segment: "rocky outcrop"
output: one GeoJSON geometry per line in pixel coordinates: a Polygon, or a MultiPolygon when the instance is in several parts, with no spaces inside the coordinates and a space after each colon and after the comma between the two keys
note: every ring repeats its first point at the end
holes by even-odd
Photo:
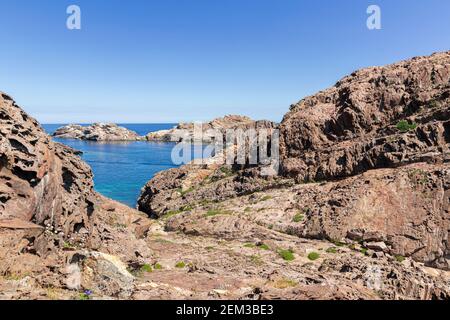
{"type": "Polygon", "coordinates": [[[145,140],[145,137],[141,137],[135,132],[111,123],[95,123],[88,126],[84,126],[72,124],[59,128],[53,133],[53,137],[63,139],[74,139],[94,141],[136,141],[145,140]]]}
{"type": "Polygon", "coordinates": [[[218,118],[206,123],[197,124],[199,125],[198,133],[195,132],[195,123],[181,123],[173,129],[167,130],[163,130],[150,133],[146,136],[148,141],[179,142],[201,142],[210,143],[216,141],[219,139],[225,140],[226,136],[226,131],[232,129],[234,130],[239,129],[245,130],[249,129],[260,130],[265,129],[269,131],[276,127],[276,124],[272,122],[263,120],[261,121],[255,121],[245,116],[233,115],[229,115],[222,118],[218,118]]]}
{"type": "Polygon", "coordinates": [[[247,243],[245,247],[270,251],[258,254],[256,260],[267,268],[270,263],[264,258],[276,252],[284,254],[286,259],[301,260],[302,268],[285,272],[274,271],[256,295],[261,298],[344,299],[366,298],[415,299],[448,299],[450,249],[449,244],[450,214],[449,115],[450,53],[442,53],[427,57],[421,57],[389,66],[360,70],[342,80],[334,87],[307,98],[291,108],[281,124],[281,176],[268,178],[261,175],[258,168],[192,164],[160,173],[144,187],[138,207],[159,220],[169,233],[176,232],[188,237],[199,237],[200,241],[213,238],[227,241],[232,248],[236,242],[247,243]],[[319,272],[325,279],[306,285],[297,272],[305,275],[310,264],[311,279],[319,272]]]}
{"type": "Polygon", "coordinates": [[[74,150],[51,140],[37,122],[20,109],[8,95],[0,92],[0,289],[0,298],[38,298],[42,288],[53,288],[60,291],[63,298],[77,295],[80,290],[98,288],[98,292],[105,296],[122,296],[123,278],[129,286],[134,286],[131,275],[127,278],[110,265],[112,261],[138,262],[150,256],[150,252],[140,239],[146,234],[150,222],[133,210],[101,197],[93,190],[92,171],[76,154],[74,150]],[[123,227],[118,231],[115,225],[120,223],[123,227]]]}
{"type": "MultiPolygon", "coordinates": [[[[450,300],[449,239],[449,165],[446,153],[447,147],[448,97],[443,90],[442,98],[428,110],[417,108],[399,110],[395,117],[388,107],[390,83],[397,89],[394,75],[378,85],[386,93],[373,97],[363,91],[357,94],[359,101],[378,100],[382,106],[377,116],[381,120],[369,130],[362,118],[371,109],[352,107],[335,118],[341,108],[330,102],[320,102],[323,92],[309,99],[310,107],[294,107],[282,123],[282,176],[263,176],[261,167],[252,165],[230,166],[222,164],[217,156],[202,164],[196,162],[158,174],[144,187],[138,207],[153,218],[100,196],[93,191],[90,170],[70,149],[54,143],[44,134],[37,123],[20,110],[8,96],[2,94],[0,120],[1,139],[0,284],[0,298],[13,299],[87,299],[426,299],[450,300]],[[389,160],[376,162],[378,149],[365,146],[366,137],[383,150],[389,160]],[[343,147],[347,158],[334,162],[337,153],[343,147]],[[360,156],[373,161],[361,164],[360,156]],[[340,125],[347,128],[338,134],[340,125]]],[[[444,83],[434,86],[445,73],[448,54],[439,54],[379,69],[388,74],[395,68],[411,97],[441,90],[444,83]],[[413,85],[407,80],[428,72],[429,68],[435,69],[433,80],[413,85]],[[411,67],[416,61],[421,67],[411,67]]],[[[363,87],[372,88],[373,81],[364,78],[344,96],[354,97],[353,89],[363,87]]]]}
{"type": "Polygon", "coordinates": [[[410,163],[425,162],[441,162],[448,158],[450,138],[450,51],[426,57],[421,57],[384,67],[362,69],[339,81],[334,87],[302,100],[298,104],[291,106],[291,110],[284,118],[280,128],[281,132],[280,150],[284,174],[295,178],[299,181],[330,180],[357,174],[376,168],[396,167],[410,163]]]}

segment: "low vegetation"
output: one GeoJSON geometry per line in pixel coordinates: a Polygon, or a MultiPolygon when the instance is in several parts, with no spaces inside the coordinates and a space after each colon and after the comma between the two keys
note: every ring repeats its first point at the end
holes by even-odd
{"type": "Polygon", "coordinates": [[[292,250],[280,250],[279,253],[280,257],[286,261],[291,261],[295,260],[295,258],[294,254],[292,250]]]}
{"type": "Polygon", "coordinates": [[[272,197],[268,195],[266,196],[265,196],[260,199],[260,201],[264,202],[265,201],[271,200],[272,198],[272,197]]]}
{"type": "Polygon", "coordinates": [[[417,128],[417,124],[415,123],[410,123],[406,120],[402,120],[397,123],[396,127],[399,131],[403,133],[411,131],[416,129],[417,128]]]}
{"type": "Polygon", "coordinates": [[[293,220],[292,221],[296,223],[298,223],[304,220],[304,214],[302,213],[297,213],[293,218],[293,220]]]}
{"type": "Polygon", "coordinates": [[[230,211],[219,209],[211,209],[209,210],[208,210],[205,216],[208,217],[210,217],[220,215],[228,215],[233,213],[230,211]]]}
{"type": "Polygon", "coordinates": [[[145,272],[148,273],[153,272],[153,270],[152,266],[148,264],[145,264],[141,266],[140,270],[141,272],[145,272]]]}
{"type": "Polygon", "coordinates": [[[320,254],[316,252],[310,252],[308,255],[308,259],[312,261],[314,261],[320,258],[320,254]]]}
{"type": "Polygon", "coordinates": [[[244,247],[249,248],[257,248],[263,250],[270,250],[269,246],[263,243],[261,244],[256,244],[256,245],[252,243],[246,243],[244,246],[244,247]]]}
{"type": "Polygon", "coordinates": [[[326,250],[327,253],[331,253],[333,254],[337,253],[337,248],[335,247],[331,247],[326,250]]]}
{"type": "Polygon", "coordinates": [[[294,280],[285,278],[280,278],[282,279],[277,279],[272,283],[273,287],[277,288],[278,289],[286,289],[292,287],[296,287],[298,284],[298,282],[294,280]]]}
{"type": "Polygon", "coordinates": [[[155,270],[161,270],[162,269],[162,265],[158,263],[155,263],[153,267],[155,270]]]}
{"type": "Polygon", "coordinates": [[[186,264],[184,262],[180,261],[181,262],[177,262],[175,265],[175,267],[181,269],[186,267],[186,264]]]}

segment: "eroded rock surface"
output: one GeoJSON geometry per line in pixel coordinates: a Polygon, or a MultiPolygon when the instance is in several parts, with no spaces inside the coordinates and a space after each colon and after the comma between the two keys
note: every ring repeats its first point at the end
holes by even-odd
{"type": "Polygon", "coordinates": [[[314,181],[335,179],[357,174],[376,168],[396,167],[410,163],[425,162],[441,162],[449,158],[450,127],[450,51],[426,57],[420,57],[388,66],[362,69],[339,81],[334,87],[302,100],[291,108],[284,118],[281,125],[281,142],[280,149],[284,174],[295,178],[299,181],[314,181]]]}
{"type": "MultiPolygon", "coordinates": [[[[114,268],[108,268],[105,257],[112,257],[125,263],[137,263],[152,254],[142,239],[148,230],[149,221],[138,212],[99,196],[93,189],[92,173],[89,167],[77,156],[75,151],[61,144],[55,143],[44,132],[37,122],[20,109],[8,95],[0,92],[0,289],[0,298],[46,298],[40,294],[51,288],[61,293],[61,298],[76,297],[81,289],[96,289],[102,296],[123,297],[123,281],[120,281],[120,273],[114,273],[114,268]],[[71,265],[76,274],[71,276],[66,270],[71,265]],[[93,281],[88,281],[91,275],[99,274],[93,281]]],[[[130,288],[128,296],[133,292],[130,288]]]]}
{"type": "MultiPolygon", "coordinates": [[[[138,208],[159,219],[158,223],[164,226],[164,237],[177,232],[180,238],[198,239],[198,243],[215,242],[212,255],[222,261],[227,250],[244,267],[234,268],[234,262],[227,266],[241,279],[252,280],[254,289],[262,266],[265,280],[247,297],[268,298],[327,299],[449,299],[450,167],[449,163],[450,79],[450,53],[442,53],[427,57],[421,57],[389,66],[360,70],[340,81],[336,86],[305,99],[291,108],[281,124],[281,175],[277,177],[263,177],[258,168],[225,166],[218,164],[199,165],[191,164],[158,174],[143,188],[138,208]],[[244,252],[252,253],[253,270],[242,256],[244,252]]],[[[193,253],[188,260],[199,269],[198,264],[210,264],[207,258],[199,260],[193,253]]]]}
{"type": "MultiPolygon", "coordinates": [[[[360,129],[333,130],[337,140],[324,133],[321,123],[334,118],[338,109],[333,102],[322,104],[323,92],[309,99],[309,107],[295,106],[282,123],[282,156],[283,176],[265,177],[258,166],[227,166],[213,160],[199,166],[194,163],[158,174],[144,188],[138,205],[144,214],[102,197],[93,191],[90,169],[69,149],[54,143],[44,134],[37,123],[20,110],[8,96],[2,94],[0,120],[1,139],[0,244],[0,298],[13,299],[111,299],[446,299],[450,299],[449,242],[449,165],[447,155],[448,97],[444,88],[448,54],[444,53],[383,68],[367,69],[389,75],[395,69],[411,96],[437,95],[442,91],[442,97],[430,110],[421,108],[390,110],[386,93],[372,96],[374,90],[358,91],[362,87],[373,88],[372,77],[362,77],[357,87],[350,86],[348,96],[372,102],[357,112],[354,106],[342,114],[354,114],[354,119],[359,119],[368,112],[378,114],[381,123],[364,126],[356,120],[348,126],[359,125],[360,129]],[[379,156],[367,146],[359,153],[354,149],[371,137],[377,147],[382,148],[390,161],[359,165],[360,158],[375,159],[379,156]],[[410,79],[434,69],[433,81],[411,85],[410,79]],[[341,148],[347,152],[346,160],[332,163],[341,148]],[[384,107],[374,112],[370,106],[377,105],[376,100],[384,107]],[[408,119],[406,126],[396,126],[401,119],[408,119]]],[[[390,92],[390,83],[396,88],[395,76],[391,75],[381,87],[390,92]]],[[[348,78],[350,83],[366,70],[348,78]]]]}
{"type": "Polygon", "coordinates": [[[209,122],[198,124],[198,132],[196,132],[195,125],[194,123],[181,123],[172,129],[153,132],[148,134],[146,137],[148,141],[181,142],[179,141],[190,142],[203,142],[208,143],[226,139],[226,131],[239,129],[244,130],[252,129],[256,130],[260,130],[264,129],[269,131],[273,130],[276,126],[274,122],[264,120],[258,121],[253,120],[248,117],[236,115],[228,115],[221,118],[217,118],[209,122]]]}
{"type": "Polygon", "coordinates": [[[84,126],[72,124],[57,129],[53,134],[54,137],[62,139],[74,139],[94,141],[136,141],[145,140],[145,137],[141,137],[135,132],[123,127],[118,126],[117,124],[109,123],[95,123],[88,126],[84,126]]]}

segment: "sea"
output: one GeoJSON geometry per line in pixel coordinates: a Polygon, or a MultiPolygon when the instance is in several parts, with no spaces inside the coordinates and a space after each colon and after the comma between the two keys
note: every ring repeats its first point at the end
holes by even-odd
{"type": "MultiPolygon", "coordinates": [[[[172,163],[171,154],[175,143],[163,143],[142,141],[134,142],[97,142],[63,139],[53,139],[56,141],[64,144],[82,152],[82,159],[91,166],[94,176],[95,190],[105,196],[118,201],[131,207],[135,207],[142,187],[158,172],[177,167],[172,163]]],[[[169,123],[165,124],[118,124],[143,136],[155,131],[173,128],[177,124],[169,123]]],[[[43,127],[50,136],[58,128],[66,124],[44,124],[43,127]]]]}

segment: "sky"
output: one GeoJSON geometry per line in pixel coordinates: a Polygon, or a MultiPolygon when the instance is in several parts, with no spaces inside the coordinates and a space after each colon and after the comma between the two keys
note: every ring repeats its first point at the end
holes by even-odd
{"type": "Polygon", "coordinates": [[[9,94],[30,114],[42,123],[89,123],[97,121],[124,123],[171,123],[183,121],[204,121],[228,114],[243,114],[253,118],[280,121],[291,105],[304,97],[333,85],[342,77],[362,67],[387,64],[415,56],[450,50],[450,0],[411,1],[405,0],[184,0],[0,0],[0,90],[9,94]],[[381,10],[381,30],[369,30],[366,26],[368,5],[377,4],[381,10]],[[81,30],[69,30],[66,26],[68,5],[78,5],[81,10],[81,30]]]}

